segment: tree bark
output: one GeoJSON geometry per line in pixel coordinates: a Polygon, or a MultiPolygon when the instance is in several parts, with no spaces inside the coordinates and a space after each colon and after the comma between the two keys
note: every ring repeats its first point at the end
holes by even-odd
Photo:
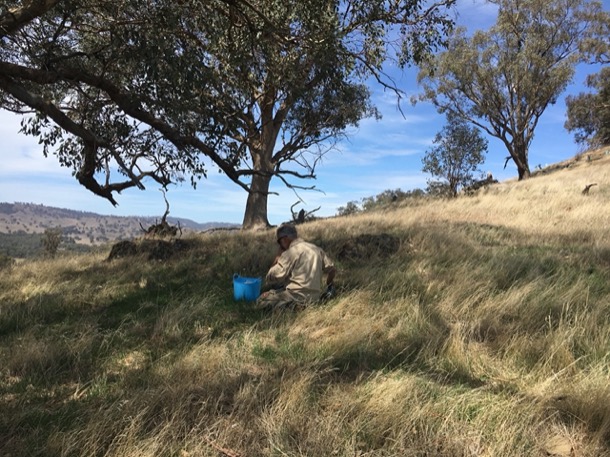
{"type": "Polygon", "coordinates": [[[531,174],[528,166],[524,167],[518,165],[518,170],[519,180],[522,180],[530,178],[531,174]]]}
{"type": "Polygon", "coordinates": [[[271,227],[268,218],[268,199],[270,184],[276,165],[273,160],[273,153],[279,131],[287,113],[287,109],[281,109],[274,113],[277,90],[272,84],[269,89],[263,92],[260,104],[260,131],[256,126],[256,122],[252,119],[250,124],[252,128],[248,133],[248,138],[256,138],[258,139],[248,146],[252,160],[253,169],[258,173],[253,174],[242,225],[242,229],[254,229],[271,227]]]}
{"type": "Polygon", "coordinates": [[[515,144],[513,147],[513,151],[511,151],[511,154],[517,167],[518,172],[519,180],[528,179],[530,176],[530,171],[529,167],[527,146],[525,146],[525,142],[521,142],[524,144],[515,144]]]}
{"type": "Polygon", "coordinates": [[[244,229],[266,228],[270,226],[267,215],[267,209],[269,189],[272,174],[254,174],[252,178],[251,189],[248,195],[242,227],[244,229]]]}

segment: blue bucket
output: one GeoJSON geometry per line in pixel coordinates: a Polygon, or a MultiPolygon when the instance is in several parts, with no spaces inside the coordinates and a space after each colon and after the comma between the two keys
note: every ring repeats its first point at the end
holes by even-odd
{"type": "Polygon", "coordinates": [[[234,274],[233,279],[234,295],[234,299],[237,300],[255,301],[260,295],[261,285],[261,278],[243,277],[237,274],[234,274]]]}

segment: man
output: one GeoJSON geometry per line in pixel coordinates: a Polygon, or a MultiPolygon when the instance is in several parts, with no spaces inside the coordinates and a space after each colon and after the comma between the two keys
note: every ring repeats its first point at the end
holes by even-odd
{"type": "Polygon", "coordinates": [[[292,309],[305,306],[320,299],[323,276],[327,275],[326,281],[327,291],[332,291],[336,270],[332,261],[322,249],[298,237],[296,226],[289,224],[283,224],[276,231],[277,241],[280,247],[278,255],[275,259],[266,277],[266,283],[271,285],[275,288],[262,294],[257,301],[257,308],[268,308],[273,310],[292,309]]]}

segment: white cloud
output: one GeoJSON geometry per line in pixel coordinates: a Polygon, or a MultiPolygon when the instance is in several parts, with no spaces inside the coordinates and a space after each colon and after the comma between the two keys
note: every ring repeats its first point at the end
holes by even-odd
{"type": "Polygon", "coordinates": [[[62,168],[54,157],[45,158],[42,151],[42,146],[38,144],[38,140],[34,137],[24,135],[19,133],[20,123],[21,116],[15,114],[10,112],[0,110],[0,134],[3,139],[3,145],[0,151],[0,159],[2,163],[0,170],[0,176],[17,176],[27,174],[53,174],[59,176],[69,175],[70,171],[62,168]]]}
{"type": "Polygon", "coordinates": [[[412,136],[407,132],[393,132],[389,131],[385,134],[380,134],[378,138],[361,138],[360,136],[344,141],[338,146],[336,151],[332,151],[325,156],[320,166],[320,170],[324,168],[340,168],[338,169],[368,167],[406,158],[417,156],[424,153],[432,142],[433,136],[412,136]]]}

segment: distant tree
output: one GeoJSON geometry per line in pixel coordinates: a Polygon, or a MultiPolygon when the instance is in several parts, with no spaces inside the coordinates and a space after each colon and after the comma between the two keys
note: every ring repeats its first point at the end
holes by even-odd
{"type": "Polygon", "coordinates": [[[344,206],[339,207],[337,210],[337,215],[340,216],[346,216],[355,214],[359,212],[360,212],[360,207],[359,207],[357,202],[353,201],[350,201],[344,206]]]}
{"type": "Polygon", "coordinates": [[[399,189],[388,189],[374,196],[366,197],[361,200],[361,205],[355,201],[348,202],[346,206],[338,208],[338,212],[337,215],[342,216],[354,214],[363,211],[372,211],[381,208],[386,208],[390,205],[394,204],[398,202],[403,202],[408,199],[417,199],[425,196],[425,192],[421,189],[417,189],[406,191],[399,189]]]}
{"type": "Polygon", "coordinates": [[[55,257],[62,239],[62,232],[61,228],[57,227],[57,228],[46,228],[41,239],[41,243],[44,249],[44,252],[46,256],[51,258],[55,257]]]}
{"type": "Polygon", "coordinates": [[[610,67],[605,67],[598,73],[587,77],[586,85],[598,92],[582,93],[576,96],[570,96],[566,97],[567,111],[567,120],[564,127],[568,130],[575,133],[575,139],[577,143],[585,144],[591,148],[599,147],[610,144],[610,67]]]}
{"type": "Polygon", "coordinates": [[[429,188],[432,194],[447,194],[452,197],[457,197],[459,189],[473,183],[474,175],[479,165],[483,163],[488,143],[486,139],[482,137],[478,128],[469,126],[467,122],[451,112],[447,116],[447,123],[440,132],[436,134],[434,141],[435,146],[428,150],[422,160],[423,166],[422,171],[429,173],[433,176],[441,178],[446,182],[436,182],[431,187],[429,181],[429,188]]]}
{"type": "Polygon", "coordinates": [[[529,178],[530,174],[528,152],[539,118],[550,104],[554,104],[573,76],[576,64],[585,60],[594,50],[592,46],[585,49],[585,44],[608,40],[603,25],[608,19],[608,12],[603,11],[601,2],[584,0],[489,0],[498,7],[497,23],[487,31],[478,31],[469,38],[463,28],[456,30],[451,38],[448,49],[429,62],[424,62],[418,77],[425,91],[418,99],[432,101],[441,112],[454,112],[503,142],[517,167],[519,179],[529,178]]]}
{"type": "Polygon", "coordinates": [[[0,252],[0,270],[7,269],[9,268],[15,264],[15,260],[13,258],[6,254],[2,252],[0,252]]]}
{"type": "Polygon", "coordinates": [[[382,207],[402,201],[406,199],[419,196],[419,192],[424,192],[419,189],[417,189],[410,191],[404,191],[400,189],[387,189],[382,192],[374,196],[368,197],[362,199],[362,209],[365,211],[369,211],[377,208],[382,207]]]}
{"type": "Polygon", "coordinates": [[[428,184],[426,189],[426,193],[430,196],[434,198],[447,198],[451,197],[451,191],[447,182],[445,181],[432,180],[428,180],[428,184]]]}

